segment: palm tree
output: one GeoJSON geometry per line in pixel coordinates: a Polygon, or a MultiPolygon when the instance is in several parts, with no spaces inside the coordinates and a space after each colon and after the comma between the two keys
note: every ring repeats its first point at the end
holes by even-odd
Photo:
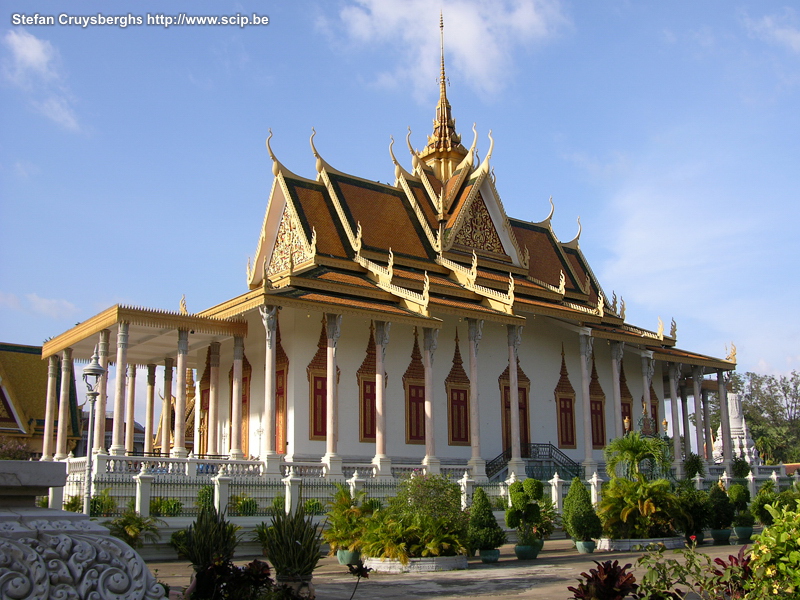
{"type": "Polygon", "coordinates": [[[631,432],[624,436],[613,440],[606,446],[604,453],[606,460],[606,471],[613,477],[618,475],[618,468],[622,467],[623,471],[622,476],[631,479],[635,477],[642,482],[646,479],[645,472],[655,474],[669,469],[670,463],[668,447],[665,441],[657,437],[646,437],[637,432],[631,432]]]}

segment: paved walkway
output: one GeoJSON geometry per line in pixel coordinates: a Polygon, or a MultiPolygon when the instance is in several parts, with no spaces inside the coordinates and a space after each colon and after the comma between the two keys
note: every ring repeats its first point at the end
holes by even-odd
{"type": "MultiPolygon", "coordinates": [[[[482,564],[479,558],[469,558],[469,570],[433,573],[413,573],[398,575],[371,574],[369,578],[361,581],[355,598],[406,599],[405,598],[451,600],[467,597],[477,600],[500,598],[511,600],[563,600],[572,596],[566,587],[576,585],[580,574],[595,566],[593,561],[617,560],[622,564],[634,564],[642,552],[599,552],[589,555],[578,554],[571,542],[563,539],[547,540],[537,560],[521,561],[516,559],[511,545],[502,546],[500,562],[492,565],[482,564]]],[[[357,579],[349,574],[346,566],[339,565],[334,557],[324,557],[315,573],[313,582],[318,600],[349,600],[357,579]]],[[[150,562],[149,566],[157,578],[173,586],[172,598],[181,598],[176,592],[189,584],[192,569],[188,563],[176,561],[172,562],[150,562]]],[[[705,544],[698,549],[712,558],[738,553],[739,545],[715,546],[705,544]]]]}

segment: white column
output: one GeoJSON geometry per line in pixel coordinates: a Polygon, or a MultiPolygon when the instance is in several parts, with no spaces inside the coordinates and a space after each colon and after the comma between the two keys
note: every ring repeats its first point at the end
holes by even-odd
{"type": "Polygon", "coordinates": [[[125,450],[124,441],[124,413],[125,403],[127,356],[128,334],[129,327],[128,323],[123,322],[119,324],[117,339],[116,378],[112,438],[112,445],[110,449],[110,454],[115,455],[123,455],[125,450]]]}
{"type": "MultiPolygon", "coordinates": [[[[322,460],[325,465],[325,475],[329,478],[343,478],[342,471],[342,461],[338,453],[338,392],[336,350],[337,343],[341,332],[342,315],[331,313],[326,313],[327,351],[326,409],[326,453],[322,460]]],[[[275,431],[273,418],[273,425],[270,432],[274,438],[275,431]]]]}
{"type": "Polygon", "coordinates": [[[262,421],[262,447],[260,451],[260,456],[265,466],[265,473],[276,476],[281,474],[280,467],[281,457],[276,451],[276,385],[275,380],[276,364],[277,324],[278,306],[264,306],[259,308],[265,331],[265,394],[264,409],[262,421]]]}
{"type": "Polygon", "coordinates": [[[485,460],[482,459],[481,452],[480,427],[480,410],[478,380],[478,354],[479,344],[482,337],[483,320],[467,318],[470,347],[469,363],[470,371],[470,419],[471,453],[469,464],[472,470],[472,477],[478,483],[484,483],[487,479],[485,469],[485,460]]]}
{"type": "Polygon", "coordinates": [[[688,457],[691,451],[690,426],[688,408],[687,394],[685,385],[679,387],[681,410],[684,456],[688,457]]]}
{"type": "Polygon", "coordinates": [[[217,455],[221,454],[219,446],[218,436],[219,432],[219,388],[220,342],[213,342],[210,344],[209,365],[210,370],[209,385],[209,398],[207,436],[207,452],[212,455],[217,455]]]}
{"type": "Polygon", "coordinates": [[[519,411],[519,389],[517,365],[517,353],[521,340],[522,326],[507,325],[508,356],[510,412],[511,446],[512,455],[508,463],[508,477],[514,476],[519,480],[526,479],[525,464],[521,458],[521,449],[519,411]]]}
{"type": "Polygon", "coordinates": [[[106,423],[108,380],[109,348],[110,332],[107,328],[99,333],[98,353],[99,363],[104,370],[98,382],[98,396],[96,401],[95,414],[94,437],[93,448],[96,453],[106,453],[106,423]]]}
{"type": "Polygon", "coordinates": [[[375,389],[376,401],[376,453],[373,460],[376,470],[376,476],[383,479],[392,477],[391,468],[391,461],[386,452],[386,410],[385,387],[385,369],[384,364],[386,348],[388,342],[391,323],[382,321],[375,321],[376,359],[375,389]]]}
{"type": "Polygon", "coordinates": [[[172,389],[173,371],[174,359],[167,357],[164,362],[164,385],[162,411],[161,434],[161,456],[169,455],[170,451],[170,437],[172,424],[171,423],[172,389]]]}
{"type": "Polygon", "coordinates": [[[591,419],[590,382],[593,348],[593,339],[590,334],[580,334],[582,399],[584,459],[583,464],[585,468],[585,473],[590,473],[596,470],[597,464],[593,457],[593,445],[591,419]]]}
{"type": "Polygon", "coordinates": [[[230,420],[230,450],[229,457],[235,460],[239,460],[244,457],[241,447],[242,403],[242,380],[243,358],[244,353],[243,340],[242,336],[234,336],[233,364],[232,401],[230,420]]]}
{"type": "Polygon", "coordinates": [[[423,356],[425,397],[424,401],[425,419],[425,439],[426,455],[423,460],[428,474],[440,474],[440,460],[436,457],[435,440],[436,432],[435,428],[433,394],[433,367],[434,355],[437,345],[439,330],[431,328],[423,328],[423,356]]]}
{"type": "Polygon", "coordinates": [[[58,402],[57,396],[58,392],[57,381],[59,366],[59,361],[58,356],[54,354],[49,357],[48,370],[48,379],[45,414],[42,461],[53,461],[53,439],[55,415],[58,402]]]}
{"type": "Polygon", "coordinates": [[[697,453],[704,461],[706,460],[705,451],[705,444],[704,435],[705,431],[701,397],[701,390],[703,367],[696,366],[692,368],[693,395],[694,399],[696,434],[697,453]]]}
{"type": "Polygon", "coordinates": [[[713,445],[714,441],[711,427],[709,402],[708,397],[708,391],[705,389],[701,389],[701,393],[703,409],[703,419],[706,442],[706,460],[707,464],[713,464],[714,460],[713,455],[713,445]]]}
{"type": "Polygon", "coordinates": [[[156,365],[151,363],[147,365],[147,380],[145,426],[144,452],[147,454],[153,452],[154,431],[154,404],[155,394],[156,372],[156,365]]]}
{"type": "Polygon", "coordinates": [[[176,380],[174,442],[172,451],[172,455],[178,457],[185,457],[189,454],[185,446],[186,410],[186,400],[187,396],[186,383],[188,344],[189,331],[185,330],[178,330],[178,349],[176,365],[176,380]]]}
{"type": "Polygon", "coordinates": [[[719,393],[720,415],[722,439],[723,457],[723,465],[730,476],[732,467],[732,445],[726,384],[723,370],[717,369],[717,376],[719,393]]]}
{"type": "MultiPolygon", "coordinates": [[[[650,388],[655,369],[655,362],[652,357],[653,352],[647,352],[641,356],[642,364],[643,392],[643,426],[650,427],[653,422],[651,412],[651,403],[650,388]]],[[[658,435],[658,423],[654,424],[655,431],[648,432],[651,434],[658,435]]]]}
{"type": "Polygon", "coordinates": [[[55,460],[62,460],[67,458],[67,430],[70,416],[69,413],[69,401],[70,383],[72,379],[72,349],[68,348],[63,351],[61,366],[61,382],[58,415],[58,423],[56,439],[56,449],[55,460]]]}
{"type": "Polygon", "coordinates": [[[130,455],[133,451],[134,447],[135,392],[136,364],[129,364],[127,368],[126,398],[125,415],[125,452],[130,455]]]}
{"type": "Polygon", "coordinates": [[[611,342],[611,357],[613,406],[613,418],[615,429],[615,437],[622,437],[625,433],[621,415],[622,414],[621,393],[620,378],[621,368],[624,352],[624,342],[611,342]]]}
{"type": "Polygon", "coordinates": [[[678,424],[679,421],[678,416],[679,412],[678,405],[678,394],[677,388],[680,375],[680,365],[670,362],[668,368],[668,373],[671,403],[673,443],[673,466],[675,470],[676,476],[680,480],[683,476],[683,465],[681,457],[680,434],[678,424]]]}

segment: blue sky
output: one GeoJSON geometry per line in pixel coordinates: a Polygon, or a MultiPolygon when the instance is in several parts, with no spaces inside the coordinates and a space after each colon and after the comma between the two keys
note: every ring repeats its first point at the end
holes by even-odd
{"type": "Polygon", "coordinates": [[[439,58],[439,8],[444,11],[448,93],[459,130],[470,143],[472,122],[478,124],[480,157],[486,153],[490,128],[496,143],[492,161],[501,198],[510,216],[539,222],[548,215],[550,195],[555,201],[554,229],[560,240],[572,240],[582,219],[581,246],[606,291],[625,298],[629,322],[653,329],[676,318],[679,347],[721,357],[732,340],[737,345],[739,369],[778,374],[800,367],[797,318],[798,196],[800,183],[800,9],[781,2],[459,1],[193,2],[188,9],[164,2],[27,2],[5,1],[0,12],[0,341],[37,344],[116,303],[177,310],[183,293],[190,311],[201,310],[245,291],[247,258],[254,253],[273,176],[264,141],[272,127],[272,147],[285,167],[308,178],[316,175],[308,140],[313,125],[317,149],[332,167],[372,180],[394,180],[388,145],[393,134],[397,157],[410,169],[403,139],[410,125],[414,147],[423,147],[434,116],[439,58]],[[268,15],[268,26],[14,26],[11,14],[76,15],[175,14],[183,10],[192,15],[268,15]]]}

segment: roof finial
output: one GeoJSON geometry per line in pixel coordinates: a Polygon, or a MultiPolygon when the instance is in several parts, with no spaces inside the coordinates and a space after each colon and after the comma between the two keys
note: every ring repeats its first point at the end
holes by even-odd
{"type": "Polygon", "coordinates": [[[444,52],[443,29],[444,29],[443,22],[443,14],[440,9],[440,40],[441,62],[440,94],[441,98],[445,99],[446,95],[446,82],[445,65],[444,52]]]}

